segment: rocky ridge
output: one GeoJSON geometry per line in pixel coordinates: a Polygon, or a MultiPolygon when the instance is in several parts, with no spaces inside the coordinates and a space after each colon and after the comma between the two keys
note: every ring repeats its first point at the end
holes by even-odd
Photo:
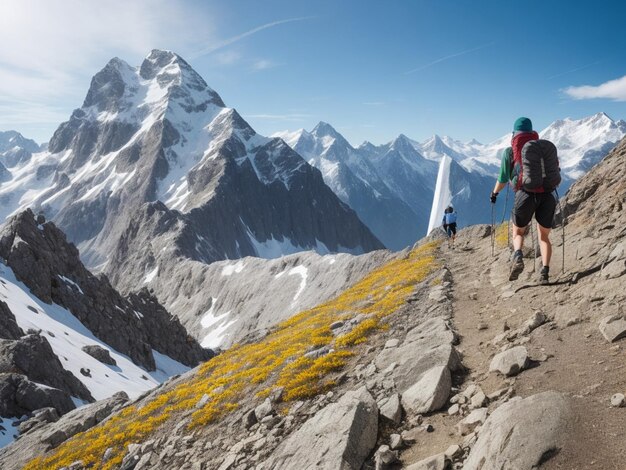
{"type": "Polygon", "coordinates": [[[80,261],[79,252],[73,244],[67,242],[64,234],[53,224],[27,210],[8,221],[0,231],[0,256],[13,271],[18,279],[28,286],[34,295],[46,303],[53,303],[65,307],[99,338],[119,351],[129,356],[138,364],[154,371],[155,366],[152,348],[192,367],[211,355],[192,340],[176,318],[171,316],[145,289],[126,299],[117,293],[104,276],[94,277],[80,261]]]}

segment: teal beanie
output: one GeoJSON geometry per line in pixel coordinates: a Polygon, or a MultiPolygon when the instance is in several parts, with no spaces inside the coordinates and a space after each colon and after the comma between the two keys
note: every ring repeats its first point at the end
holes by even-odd
{"type": "Polygon", "coordinates": [[[513,130],[516,131],[526,132],[530,132],[533,130],[532,125],[532,123],[530,119],[525,117],[520,117],[515,121],[513,130]]]}

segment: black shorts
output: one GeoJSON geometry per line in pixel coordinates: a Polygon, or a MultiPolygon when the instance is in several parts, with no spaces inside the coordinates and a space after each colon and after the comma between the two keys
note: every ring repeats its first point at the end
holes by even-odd
{"type": "Polygon", "coordinates": [[[452,223],[447,225],[446,231],[448,236],[452,236],[452,234],[456,235],[457,230],[457,226],[455,222],[452,223]]]}
{"type": "Polygon", "coordinates": [[[526,227],[531,222],[533,214],[539,225],[546,228],[552,228],[554,216],[556,208],[556,201],[555,196],[551,193],[530,193],[520,190],[515,193],[515,197],[513,211],[513,223],[518,227],[526,227]]]}

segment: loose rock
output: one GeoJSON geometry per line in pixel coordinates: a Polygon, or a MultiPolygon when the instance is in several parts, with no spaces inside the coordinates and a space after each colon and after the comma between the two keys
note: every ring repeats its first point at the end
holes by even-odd
{"type": "Polygon", "coordinates": [[[622,338],[626,337],[626,321],[622,315],[615,314],[603,318],[600,322],[599,327],[600,331],[605,338],[609,342],[614,342],[622,338]]]}
{"type": "Polygon", "coordinates": [[[521,346],[517,346],[499,353],[492,359],[489,371],[494,372],[496,371],[506,376],[512,376],[517,374],[523,370],[528,366],[528,353],[525,347],[521,346]]]}
{"type": "Polygon", "coordinates": [[[422,414],[437,410],[444,406],[449,396],[451,387],[451,377],[450,370],[444,366],[439,366],[431,369],[422,376],[418,382],[402,394],[402,404],[406,410],[416,414],[422,414]]]}
{"type": "Polygon", "coordinates": [[[612,407],[622,407],[626,406],[626,402],[624,394],[620,393],[617,393],[612,396],[610,401],[612,407]]]}
{"type": "Polygon", "coordinates": [[[506,468],[521,470],[530,470],[535,468],[553,452],[561,447],[565,438],[571,413],[563,396],[554,392],[545,392],[524,399],[514,398],[494,411],[484,424],[465,464],[462,470],[480,470],[506,468]]]}

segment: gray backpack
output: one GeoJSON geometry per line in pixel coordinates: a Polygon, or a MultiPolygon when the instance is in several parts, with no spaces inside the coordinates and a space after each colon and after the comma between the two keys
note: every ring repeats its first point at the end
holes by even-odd
{"type": "Polygon", "coordinates": [[[556,145],[547,140],[540,139],[527,142],[523,147],[521,153],[522,159],[521,178],[518,178],[518,185],[526,191],[530,192],[547,193],[554,191],[561,182],[561,177],[556,145]]]}

